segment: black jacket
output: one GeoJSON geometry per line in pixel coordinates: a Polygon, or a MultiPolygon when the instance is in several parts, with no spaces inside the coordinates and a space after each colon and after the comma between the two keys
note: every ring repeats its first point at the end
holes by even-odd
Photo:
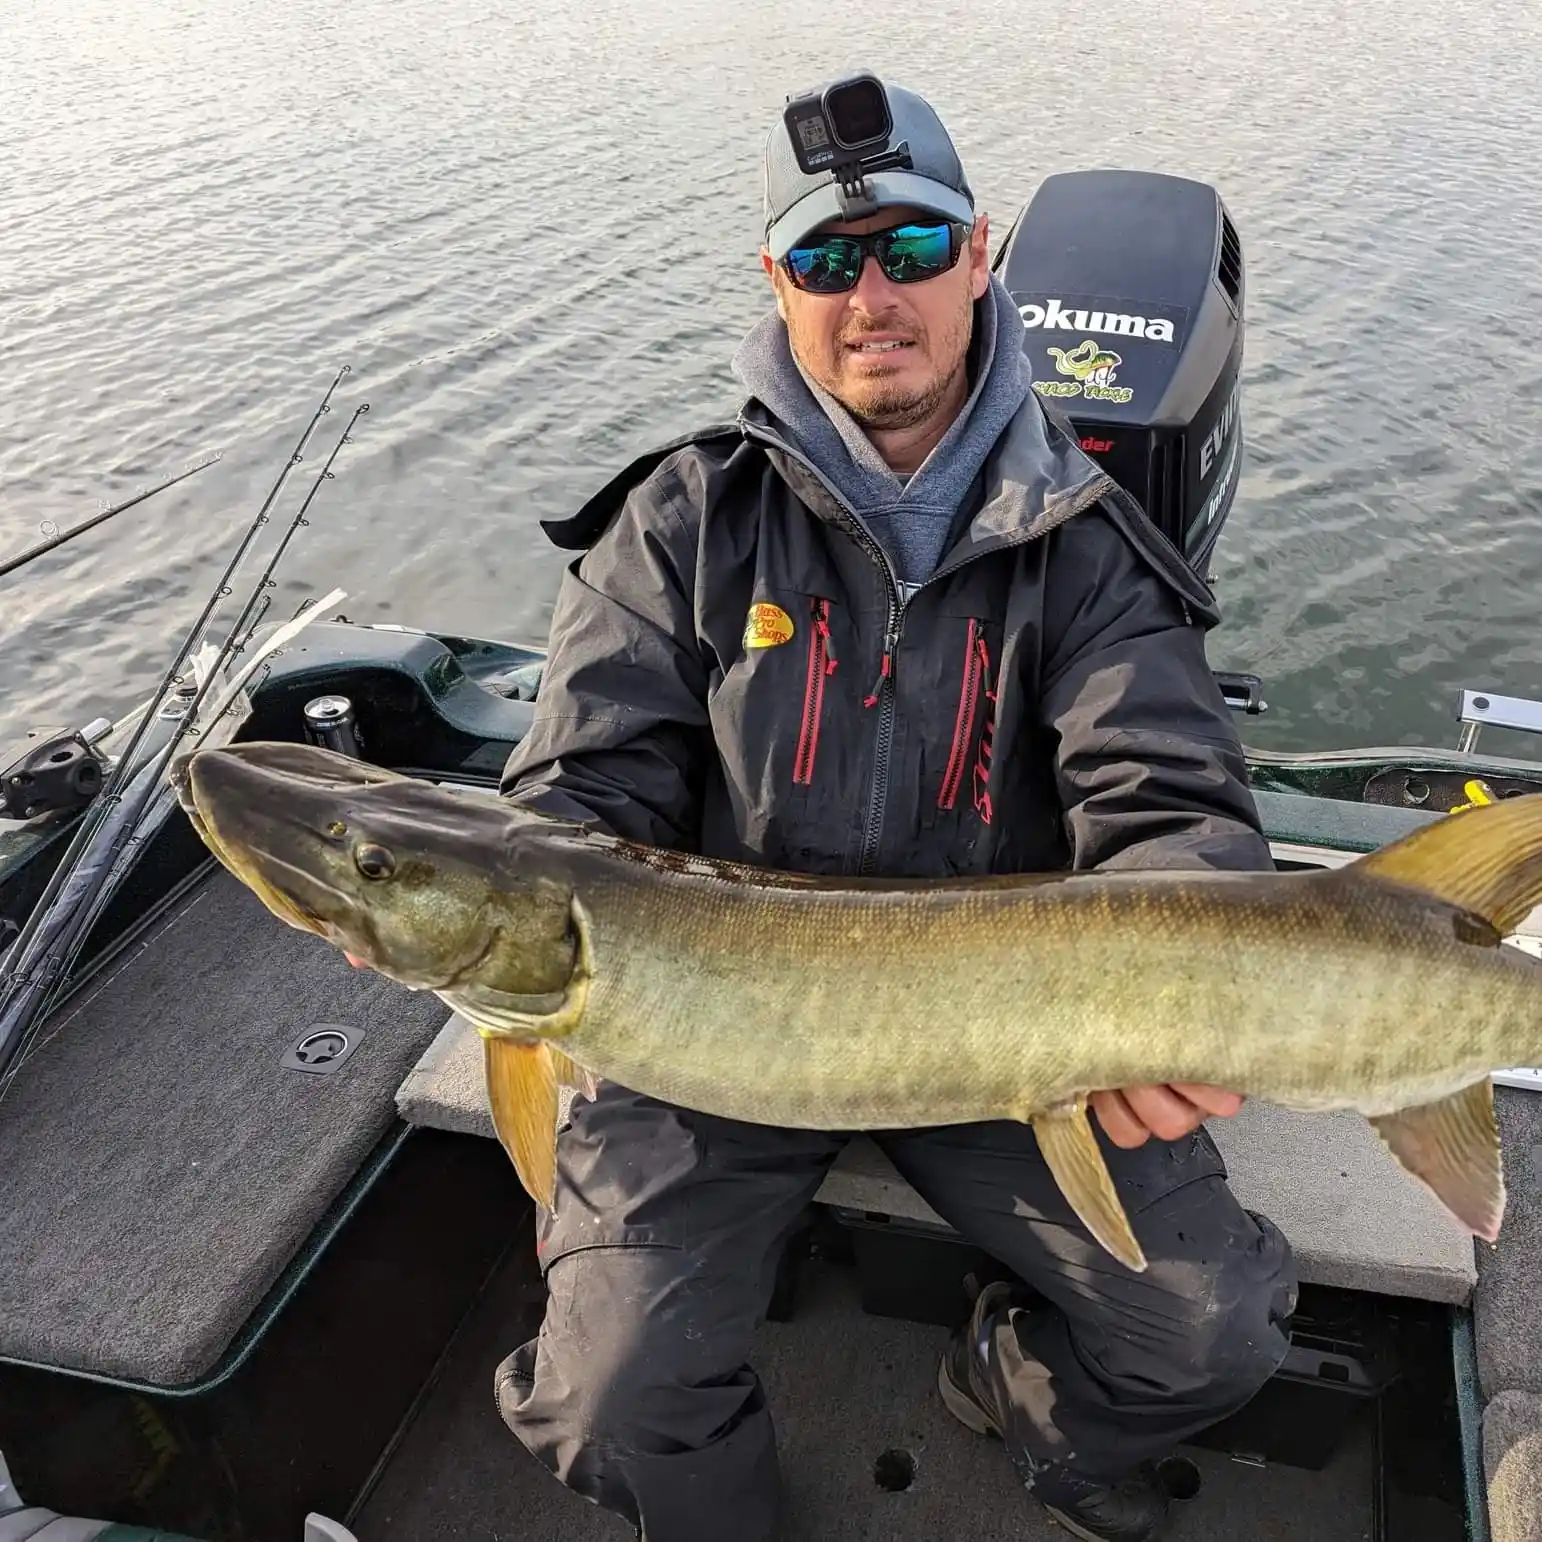
{"type": "Polygon", "coordinates": [[[753,399],[735,424],[704,432],[628,468],[573,519],[545,527],[559,544],[579,551],[561,582],[534,723],[507,763],[502,790],[518,801],[655,844],[809,872],[898,876],[1126,867],[1270,867],[1237,735],[1205,657],[1204,635],[1218,618],[1211,593],[1127,494],[1082,453],[1064,420],[1031,395],[986,462],[934,577],[904,596],[879,545],[753,399]],[[1028,413],[1047,415],[1049,455],[1043,435],[1028,413]]]}

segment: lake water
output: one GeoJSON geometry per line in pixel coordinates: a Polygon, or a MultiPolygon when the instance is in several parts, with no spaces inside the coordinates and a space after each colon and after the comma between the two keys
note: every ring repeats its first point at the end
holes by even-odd
{"type": "Polygon", "coordinates": [[[543,642],[562,559],[536,521],[568,510],[638,448],[737,404],[728,357],[769,300],[757,259],[761,146],[786,94],[863,65],[928,95],[949,125],[998,239],[1047,173],[1101,164],[1165,170],[1216,183],[1240,227],[1249,271],[1244,476],[1214,567],[1226,620],[1211,641],[1212,663],[1264,674],[1271,713],[1242,725],[1249,741],[1275,748],[1454,740],[1460,687],[1542,695],[1542,175],[1542,13],[1531,1],[1155,0],[1041,8],[1003,0],[932,0],[924,6],[717,0],[464,3],[460,0],[5,0],[0,28],[0,557],[218,449],[220,464],[0,584],[0,744],[25,725],[114,714],[150,689],[339,366],[350,373],[278,506],[292,511],[354,405],[371,406],[286,559],[274,615],[339,584],[349,616],[543,642]]]}

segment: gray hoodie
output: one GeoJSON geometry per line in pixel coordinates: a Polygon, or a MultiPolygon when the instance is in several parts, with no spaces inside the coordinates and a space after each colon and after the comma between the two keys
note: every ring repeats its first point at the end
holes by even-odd
{"type": "Polygon", "coordinates": [[[1023,350],[1024,330],[1020,315],[999,278],[992,274],[987,292],[975,306],[976,358],[972,390],[960,414],[917,471],[906,480],[894,473],[844,407],[809,378],[791,351],[786,326],[775,311],[752,329],[734,356],[733,370],[750,392],[775,417],[792,444],[816,467],[882,546],[908,589],[928,579],[943,553],[960,505],[1003,431],[1018,412],[1031,387],[1031,375],[1023,350]]]}

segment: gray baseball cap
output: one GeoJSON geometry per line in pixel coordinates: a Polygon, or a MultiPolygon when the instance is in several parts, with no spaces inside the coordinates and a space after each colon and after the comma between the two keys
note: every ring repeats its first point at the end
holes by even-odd
{"type": "MultiPolygon", "coordinates": [[[[974,198],[953,143],[934,110],[923,98],[905,89],[885,84],[893,125],[890,145],[908,144],[913,170],[886,170],[866,177],[880,207],[913,206],[952,220],[970,223],[974,218],[974,198]]],[[[779,117],[768,138],[765,157],[765,243],[774,261],[782,259],[790,249],[820,225],[841,218],[839,191],[832,173],[805,174],[798,163],[785,121],[779,117]]]]}

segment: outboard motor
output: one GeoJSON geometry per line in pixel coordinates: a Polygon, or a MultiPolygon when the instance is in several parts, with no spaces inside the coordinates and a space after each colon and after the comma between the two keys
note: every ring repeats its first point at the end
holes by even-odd
{"type": "Polygon", "coordinates": [[[1145,171],[1094,170],[1050,175],[1020,214],[993,266],[1023,315],[1035,389],[1070,418],[1087,452],[1126,488],[1203,578],[1239,479],[1242,441],[1239,396],[1244,327],[1244,271],[1240,240],[1218,192],[1203,182],[1145,171]]]}

